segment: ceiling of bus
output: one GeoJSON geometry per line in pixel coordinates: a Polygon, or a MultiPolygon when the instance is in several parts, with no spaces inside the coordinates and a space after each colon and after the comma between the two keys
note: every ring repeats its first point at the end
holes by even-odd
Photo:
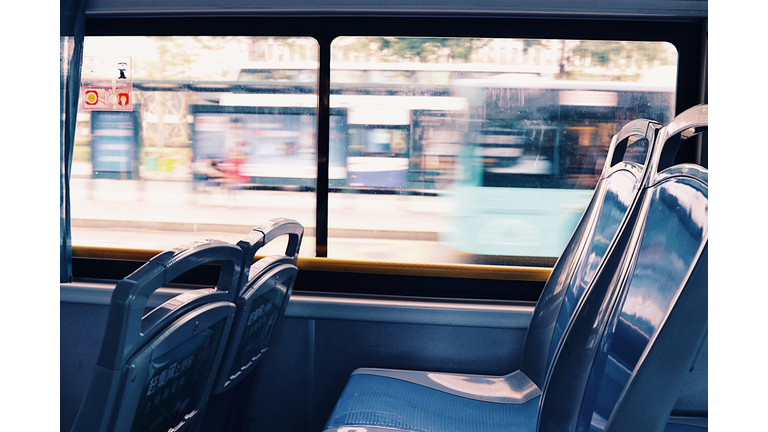
{"type": "Polygon", "coordinates": [[[91,16],[152,15],[168,15],[198,13],[228,15],[256,14],[261,15],[278,15],[295,14],[323,16],[356,15],[476,15],[482,16],[501,15],[588,16],[666,17],[684,17],[688,18],[707,17],[708,0],[652,0],[641,2],[634,0],[486,0],[479,1],[459,0],[396,0],[385,2],[378,0],[326,0],[318,1],[296,0],[265,0],[257,2],[245,0],[168,0],[160,2],[153,0],[136,0],[129,2],[121,0],[88,0],[87,14],[91,16]]]}

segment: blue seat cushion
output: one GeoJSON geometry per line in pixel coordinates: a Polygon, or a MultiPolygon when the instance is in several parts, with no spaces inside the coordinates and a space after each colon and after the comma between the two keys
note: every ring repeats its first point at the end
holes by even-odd
{"type": "Polygon", "coordinates": [[[522,404],[487,402],[458,396],[417,384],[393,378],[366,374],[352,374],[326,426],[326,432],[346,427],[355,427],[386,428],[403,431],[420,432],[535,432],[540,395],[522,404]]]}

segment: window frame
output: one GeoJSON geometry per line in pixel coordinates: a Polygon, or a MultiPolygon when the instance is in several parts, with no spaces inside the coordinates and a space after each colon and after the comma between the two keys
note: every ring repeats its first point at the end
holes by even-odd
{"type": "MultiPolygon", "coordinates": [[[[445,277],[436,277],[428,272],[413,274],[401,269],[391,272],[385,268],[392,263],[366,263],[347,268],[334,263],[340,260],[327,259],[328,231],[330,83],[331,45],[338,36],[449,37],[655,41],[672,43],[678,51],[678,67],[675,102],[675,115],[703,100],[705,61],[706,17],[649,19],[640,17],[619,19],[599,17],[530,17],[519,15],[455,16],[282,16],[164,16],[155,14],[150,16],[86,15],[85,36],[283,36],[315,38],[319,46],[318,103],[317,115],[318,161],[316,196],[316,259],[305,260],[304,271],[313,275],[299,280],[298,290],[414,295],[425,296],[527,300],[535,300],[547,277],[532,273],[507,274],[517,288],[510,291],[509,283],[491,282],[479,290],[473,280],[486,282],[493,279],[471,271],[484,266],[442,266],[445,277]],[[387,288],[398,285],[412,287],[406,291],[387,288]],[[388,275],[382,279],[365,275],[388,275]],[[349,281],[366,281],[370,283],[357,283],[349,281]]],[[[73,250],[73,274],[74,278],[119,279],[125,276],[124,271],[143,261],[145,255],[122,249],[96,251],[74,245],[73,250]]],[[[555,264],[553,259],[532,264],[549,268],[555,264]]],[[[512,262],[518,266],[532,263],[512,262]]]]}

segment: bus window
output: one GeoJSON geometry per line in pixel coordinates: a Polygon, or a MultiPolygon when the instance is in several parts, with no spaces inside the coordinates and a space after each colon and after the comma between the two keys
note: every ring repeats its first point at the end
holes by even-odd
{"type": "MultiPolygon", "coordinates": [[[[318,43],[310,37],[86,37],[84,44],[83,78],[71,183],[73,243],[77,245],[162,250],[207,236],[235,243],[260,222],[278,216],[293,218],[309,228],[301,253],[310,256],[315,255],[311,229],[315,224],[317,153],[317,118],[318,43]],[[108,99],[112,94],[124,96],[114,104],[108,99]]],[[[345,111],[337,110],[331,123],[343,131],[345,111]]]]}
{"type": "MultiPolygon", "coordinates": [[[[610,139],[627,121],[642,117],[668,123],[674,111],[677,53],[669,43],[564,40],[340,37],[331,43],[328,181],[328,257],[335,258],[427,263],[509,263],[520,257],[548,264],[560,253],[586,205],[603,166],[610,139]]],[[[277,216],[294,218],[308,228],[303,255],[314,256],[313,228],[316,224],[317,180],[318,43],[312,38],[270,37],[87,37],[85,43],[82,89],[71,182],[73,244],[160,250],[206,236],[235,242],[257,222],[277,216]]],[[[632,145],[626,150],[640,161],[646,149],[632,145]]]]}
{"type": "MultiPolygon", "coordinates": [[[[626,123],[637,118],[649,118],[666,124],[674,115],[677,52],[671,44],[655,42],[553,40],[362,37],[338,37],[331,45],[331,106],[347,109],[347,153],[335,153],[336,160],[346,157],[347,183],[329,187],[329,257],[426,263],[479,263],[550,262],[559,256],[587,204],[604,165],[611,138],[626,123]]],[[[629,159],[642,162],[648,146],[638,141],[627,148],[629,159]]]]}

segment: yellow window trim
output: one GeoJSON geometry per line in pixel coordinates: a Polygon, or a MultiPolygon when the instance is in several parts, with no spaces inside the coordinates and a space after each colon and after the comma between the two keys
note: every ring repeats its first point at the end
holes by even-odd
{"type": "MultiPolygon", "coordinates": [[[[501,266],[465,264],[423,264],[344,260],[328,258],[312,258],[300,257],[298,261],[298,269],[304,270],[352,273],[364,273],[454,278],[546,282],[553,269],[547,267],[536,267],[520,265],[501,266]]],[[[157,250],[93,247],[86,246],[72,246],[72,257],[83,258],[118,259],[140,261],[146,261],[163,251],[157,250]]],[[[526,262],[526,258],[522,257],[519,261],[526,262]]]]}

